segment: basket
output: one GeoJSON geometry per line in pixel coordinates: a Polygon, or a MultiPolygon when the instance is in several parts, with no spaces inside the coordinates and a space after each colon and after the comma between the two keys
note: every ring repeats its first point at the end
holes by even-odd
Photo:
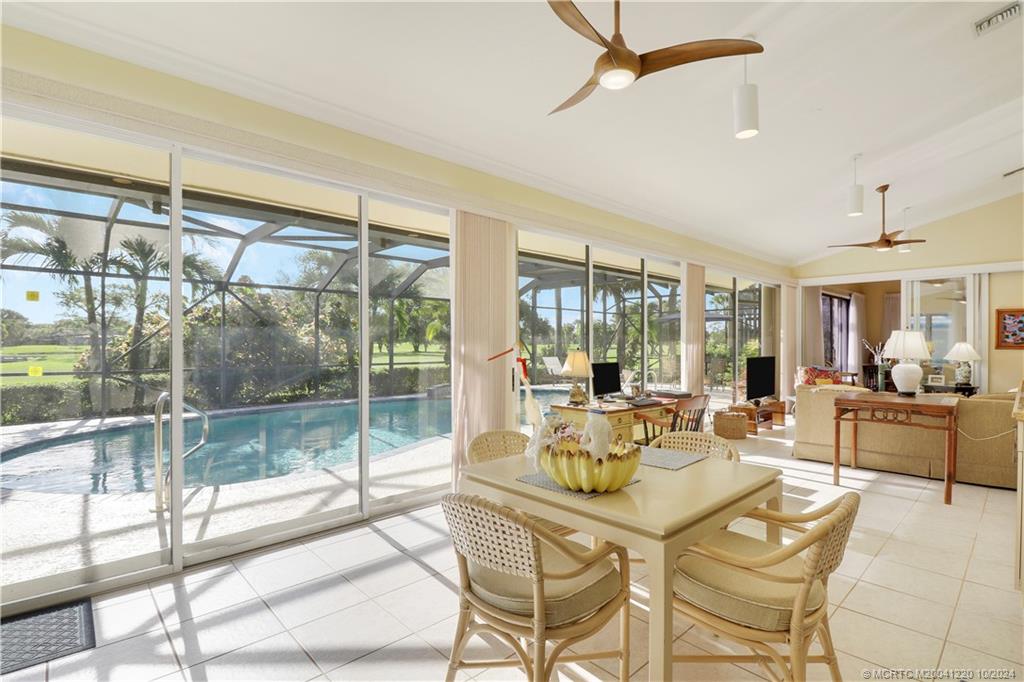
{"type": "Polygon", "coordinates": [[[745,439],[747,434],[748,416],[744,413],[725,410],[714,413],[714,431],[715,435],[725,438],[734,440],[745,439]]]}

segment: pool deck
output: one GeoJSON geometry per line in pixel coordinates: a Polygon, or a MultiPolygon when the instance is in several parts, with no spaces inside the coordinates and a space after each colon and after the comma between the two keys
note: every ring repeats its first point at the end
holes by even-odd
{"type": "MultiPolygon", "coordinates": [[[[0,488],[0,512],[3,518],[2,553],[4,586],[156,552],[169,546],[169,514],[152,512],[155,500],[152,492],[95,495],[33,492],[0,488]]],[[[225,485],[188,488],[184,491],[184,540],[185,544],[207,541],[266,525],[327,511],[345,512],[358,510],[359,468],[351,464],[274,478],[225,485]]],[[[435,437],[374,457],[370,462],[370,503],[451,483],[451,443],[448,437],[435,437]]],[[[146,422],[145,416],[110,419],[63,423],[57,433],[55,424],[46,425],[46,438],[95,431],[101,420],[104,428],[146,422]]],[[[5,441],[10,434],[24,444],[41,438],[40,428],[12,427],[3,431],[5,441]]]]}

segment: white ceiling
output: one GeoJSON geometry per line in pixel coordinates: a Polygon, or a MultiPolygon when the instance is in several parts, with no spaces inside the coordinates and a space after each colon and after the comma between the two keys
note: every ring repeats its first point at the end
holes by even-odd
{"type": "MultiPolygon", "coordinates": [[[[577,107],[550,117],[545,114],[586,81],[599,49],[560,23],[545,3],[108,3],[3,3],[5,23],[345,127],[783,263],[798,263],[823,254],[828,244],[875,239],[879,228],[876,184],[889,181],[890,225],[902,226],[901,208],[908,206],[911,226],[1022,191],[1023,173],[1004,180],[1001,174],[1022,165],[1024,21],[1018,19],[977,39],[972,23],[1004,3],[646,3],[625,1],[622,9],[623,35],[638,53],[688,40],[754,34],[766,52],[749,60],[750,79],[760,87],[761,135],[743,142],[732,138],[731,90],[742,78],[742,59],[713,60],[658,73],[621,92],[599,91],[577,107]],[[858,219],[844,216],[853,153],[862,151],[861,178],[866,187],[866,214],[858,219]]],[[[610,35],[611,3],[579,4],[595,26],[610,35]]]]}

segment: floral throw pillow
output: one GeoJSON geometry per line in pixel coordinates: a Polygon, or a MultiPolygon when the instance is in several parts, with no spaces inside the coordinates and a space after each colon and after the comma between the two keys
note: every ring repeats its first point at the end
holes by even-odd
{"type": "Polygon", "coordinates": [[[798,367],[798,380],[800,384],[809,385],[838,384],[841,380],[839,373],[832,369],[809,366],[810,367],[798,367]]]}

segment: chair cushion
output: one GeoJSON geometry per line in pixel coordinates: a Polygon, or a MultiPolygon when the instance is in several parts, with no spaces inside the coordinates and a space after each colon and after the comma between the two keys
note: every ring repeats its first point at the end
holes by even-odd
{"type": "MultiPolygon", "coordinates": [[[[610,559],[604,559],[577,577],[564,580],[544,579],[546,624],[550,627],[564,625],[575,622],[599,609],[614,598],[620,590],[620,578],[618,570],[610,559]]],[[[482,600],[499,609],[519,615],[529,617],[534,615],[533,583],[530,579],[499,572],[468,561],[468,570],[472,591],[482,600]]],[[[566,572],[575,569],[578,565],[541,541],[541,560],[545,574],[566,572]]],[[[580,552],[589,551],[586,546],[568,540],[580,552]]]]}
{"type": "MultiPolygon", "coordinates": [[[[682,557],[677,563],[674,579],[674,591],[682,599],[725,620],[763,631],[783,631],[789,628],[793,603],[802,584],[775,582],[760,578],[703,558],[690,555],[682,557]]],[[[702,543],[735,554],[748,557],[760,556],[775,551],[779,547],[746,535],[722,529],[702,543]]],[[[798,577],[802,574],[803,560],[799,554],[775,566],[760,569],[771,574],[798,577]]],[[[809,594],[806,609],[808,615],[824,603],[826,592],[820,581],[816,581],[809,594]]]]}

